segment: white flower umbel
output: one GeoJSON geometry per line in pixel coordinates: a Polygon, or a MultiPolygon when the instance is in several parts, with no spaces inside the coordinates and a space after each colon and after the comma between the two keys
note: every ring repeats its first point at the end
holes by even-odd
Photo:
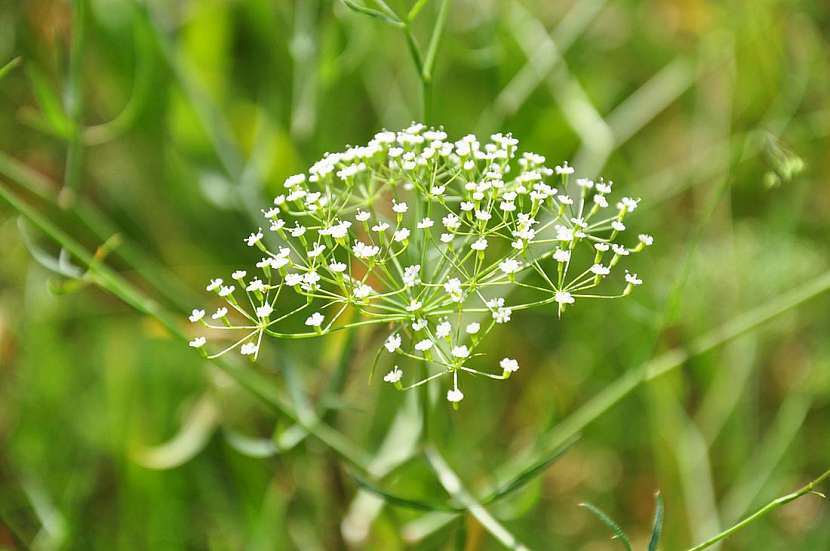
{"type": "MultiPolygon", "coordinates": [[[[501,374],[475,369],[478,348],[492,331],[528,308],[553,309],[561,316],[566,308],[578,307],[589,299],[622,297],[642,283],[637,275],[617,268],[655,241],[645,232],[632,241],[624,237],[638,198],[611,198],[612,181],[578,178],[571,187],[568,180],[580,170],[566,162],[549,162],[544,156],[518,150],[518,141],[509,134],[494,134],[482,142],[470,134],[452,142],[443,130],[415,124],[399,132],[380,131],[368,143],[325,155],[305,172],[288,178],[271,206],[262,210],[267,237],[259,227],[242,241],[256,250],[255,268],[233,271],[227,284],[220,278],[212,279],[205,288],[220,303],[212,316],[197,308],[188,318],[233,338],[210,358],[235,350],[256,360],[264,335],[280,338],[312,338],[351,327],[375,324],[389,328],[383,347],[402,361],[426,363],[428,375],[404,388],[399,367],[390,372],[396,386],[407,389],[452,374],[448,399],[456,405],[464,396],[458,386],[458,374],[473,373],[503,380],[519,367],[510,357],[500,361],[501,374]],[[510,300],[511,292],[521,287],[522,303],[510,300]]],[[[192,340],[201,350],[207,343],[199,338],[192,340]]]]}

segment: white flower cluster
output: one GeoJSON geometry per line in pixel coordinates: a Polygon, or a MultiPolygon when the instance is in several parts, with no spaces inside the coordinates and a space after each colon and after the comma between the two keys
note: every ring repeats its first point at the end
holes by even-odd
{"type": "MultiPolygon", "coordinates": [[[[427,377],[403,387],[403,371],[397,366],[383,378],[400,388],[411,388],[443,375],[453,375],[447,399],[455,404],[464,397],[457,384],[459,373],[471,373],[504,380],[519,368],[515,359],[503,358],[499,374],[475,369],[469,365],[484,337],[500,324],[509,322],[516,311],[550,305],[561,315],[567,306],[583,298],[612,298],[626,295],[643,281],[628,271],[619,291],[598,295],[595,290],[625,258],[653,243],[648,234],[627,245],[622,240],[627,215],[636,209],[639,201],[625,196],[611,206],[612,181],[576,179],[572,195],[568,191],[573,168],[566,163],[549,169],[543,156],[532,153],[517,154],[518,141],[509,134],[494,134],[486,144],[469,135],[453,143],[442,130],[415,124],[400,132],[380,131],[368,144],[325,155],[305,173],[287,178],[284,190],[263,213],[267,230],[253,232],[243,241],[262,255],[254,276],[241,269],[232,273],[229,281],[214,279],[206,287],[224,303],[208,317],[204,310],[195,309],[189,319],[213,329],[241,332],[243,336],[212,356],[238,348],[243,355],[257,356],[263,334],[287,338],[308,338],[359,325],[380,324],[393,327],[384,345],[388,352],[428,365],[427,377]],[[504,298],[516,290],[527,299],[510,306],[504,298]]],[[[189,345],[203,350],[206,338],[198,336],[189,345]]]]}

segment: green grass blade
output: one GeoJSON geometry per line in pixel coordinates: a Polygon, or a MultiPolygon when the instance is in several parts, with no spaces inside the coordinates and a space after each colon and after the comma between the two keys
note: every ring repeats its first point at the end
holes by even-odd
{"type": "Polygon", "coordinates": [[[41,109],[41,113],[35,116],[34,125],[44,125],[43,130],[67,140],[70,136],[72,123],[64,111],[59,98],[41,70],[32,63],[27,63],[25,72],[30,82],[36,100],[41,109]]]}
{"type": "Polygon", "coordinates": [[[555,449],[548,457],[526,469],[505,485],[495,491],[482,502],[488,504],[500,499],[521,488],[538,476],[542,475],[546,469],[559,459],[567,451],[571,448],[579,438],[578,434],[572,438],[561,446],[555,449]]]}
{"type": "Polygon", "coordinates": [[[6,76],[14,69],[22,63],[22,57],[15,57],[10,61],[0,68],[0,81],[6,76]]]}
{"type": "Polygon", "coordinates": [[[423,67],[422,71],[423,77],[427,82],[431,82],[433,69],[441,37],[445,28],[448,12],[449,4],[449,0],[442,0],[430,40],[427,51],[423,61],[423,67]]]}
{"type": "Polygon", "coordinates": [[[522,550],[528,549],[510,532],[479,502],[466,490],[458,476],[435,448],[430,444],[425,451],[428,461],[438,477],[440,482],[449,495],[455,499],[494,537],[509,549],[522,550]]]}
{"type": "Polygon", "coordinates": [[[445,512],[460,512],[462,509],[441,503],[410,498],[394,494],[353,473],[349,473],[350,478],[352,478],[359,487],[369,492],[378,496],[391,505],[412,509],[424,512],[434,512],[438,511],[445,512]]]}
{"type": "Polygon", "coordinates": [[[409,11],[406,18],[407,22],[411,23],[417,16],[421,10],[430,0],[418,0],[412,7],[409,11]]]}
{"type": "Polygon", "coordinates": [[[585,502],[579,505],[592,513],[611,530],[614,534],[613,538],[620,541],[627,551],[632,551],[630,540],[620,526],[605,513],[597,507],[590,503],[585,502]]]}
{"type": "Polygon", "coordinates": [[[657,551],[657,547],[662,533],[664,510],[664,503],[663,498],[660,492],[657,492],[656,497],[656,505],[651,534],[648,547],[648,551],[657,551]]]}
{"type": "Polygon", "coordinates": [[[403,28],[405,25],[401,20],[396,17],[394,17],[389,13],[385,13],[381,11],[358,4],[352,0],[342,0],[343,4],[353,11],[357,13],[381,20],[382,21],[399,28],[403,28]]]}

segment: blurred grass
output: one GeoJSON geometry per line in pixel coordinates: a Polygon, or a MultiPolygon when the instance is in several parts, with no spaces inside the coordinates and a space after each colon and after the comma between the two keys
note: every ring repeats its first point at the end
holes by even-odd
{"type": "MultiPolygon", "coordinates": [[[[509,129],[530,149],[553,159],[574,159],[580,172],[604,174],[628,194],[644,197],[636,229],[656,234],[657,242],[636,268],[648,283],[630,300],[583,306],[558,323],[550,312],[519,316],[503,333],[524,367],[506,386],[472,380],[464,409],[441,420],[440,452],[471,490],[494,484],[497,470],[621,376],[671,347],[683,346],[737,315],[802,286],[828,269],[830,194],[827,187],[830,126],[829,8],[819,1],[598,0],[573,2],[454,0],[434,69],[433,118],[453,135],[509,129]],[[789,158],[803,159],[804,172],[789,174],[789,158]]],[[[166,306],[182,313],[209,276],[252,261],[238,243],[285,176],[301,170],[326,151],[361,142],[380,127],[398,128],[421,115],[420,85],[399,32],[330,1],[148,2],[145,9],[126,0],[84,1],[82,37],[69,2],[0,2],[0,61],[23,59],[0,79],[0,180],[22,193],[27,186],[19,165],[34,170],[26,198],[92,251],[117,233],[123,238],[105,262],[166,306]],[[83,38],[83,55],[70,55],[83,38]]],[[[396,549],[414,532],[419,512],[351,500],[358,488],[314,439],[255,459],[229,433],[254,438],[259,446],[291,425],[199,361],[157,323],[91,286],[74,290],[33,260],[21,236],[16,214],[4,206],[0,215],[0,545],[10,548],[335,549],[342,546],[341,518],[358,534],[374,513],[380,514],[361,549],[396,549]],[[193,448],[193,458],[170,470],[151,470],[136,464],[136,451],[172,440],[207,395],[221,412],[193,448]]],[[[687,547],[824,471],[830,458],[827,436],[830,355],[827,299],[819,298],[639,389],[584,429],[582,438],[541,477],[490,510],[502,524],[529,548],[615,549],[606,532],[577,503],[595,502],[627,530],[636,549],[646,547],[656,489],[666,497],[665,550],[687,547]]],[[[337,364],[327,347],[272,342],[261,364],[273,384],[286,384],[284,355],[296,358],[295,389],[337,411],[336,426],[366,450],[380,450],[392,422],[398,427],[369,468],[394,493],[441,502],[447,498],[424,458],[407,460],[407,398],[366,381],[378,335],[358,334],[344,392],[334,403],[326,391],[337,364]]],[[[830,547],[828,512],[819,500],[806,496],[724,542],[723,549],[822,549],[830,547]]],[[[468,549],[500,548],[475,522],[461,518],[416,546],[444,549],[463,527],[468,549]]],[[[440,1],[425,5],[412,30],[426,46],[440,1]]],[[[29,229],[37,246],[60,260],[58,248],[29,229]]],[[[411,2],[388,2],[400,14],[411,2]]]]}

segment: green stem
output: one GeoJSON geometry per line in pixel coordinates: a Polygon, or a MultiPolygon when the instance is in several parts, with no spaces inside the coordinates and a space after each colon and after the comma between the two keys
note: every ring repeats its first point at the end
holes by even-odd
{"type": "Polygon", "coordinates": [[[778,498],[770,502],[743,520],[709,539],[688,549],[688,551],[699,551],[709,547],[720,541],[725,539],[776,509],[807,494],[812,493],[825,497],[814,489],[830,476],[830,469],[828,469],[817,478],[796,491],[778,498]]]}
{"type": "Polygon", "coordinates": [[[66,112],[71,124],[64,178],[64,184],[59,197],[60,206],[68,207],[73,204],[80,185],[83,147],[81,121],[83,102],[81,83],[81,68],[84,46],[85,20],[85,0],[75,0],[73,4],[72,27],[72,36],[70,49],[69,74],[65,99],[66,112]]]}

